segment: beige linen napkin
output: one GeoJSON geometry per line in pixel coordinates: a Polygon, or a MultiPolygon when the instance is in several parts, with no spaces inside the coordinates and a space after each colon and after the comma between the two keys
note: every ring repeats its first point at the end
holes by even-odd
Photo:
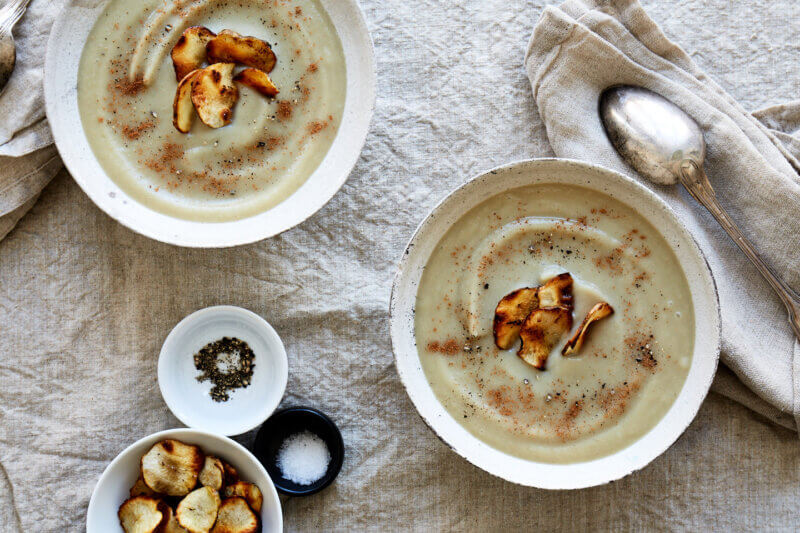
{"type": "Polygon", "coordinates": [[[722,319],[722,360],[740,379],[736,380],[722,367],[713,389],[786,426],[796,430],[800,413],[800,349],[788,325],[785,309],[769,287],[708,213],[679,186],[664,187],[648,183],[624,163],[607,140],[597,110],[599,93],[610,85],[622,83],[645,86],[669,98],[695,118],[703,128],[708,146],[707,171],[721,202],[764,256],[793,288],[800,289],[800,165],[800,102],[773,107],[754,114],[748,113],[700,69],[680,47],[669,40],[636,0],[569,0],[557,7],[546,7],[537,24],[526,55],[525,64],[536,102],[554,152],[561,157],[581,159],[631,175],[665,199],[692,232],[711,265],[719,290],[722,319]]]}
{"type": "Polygon", "coordinates": [[[4,117],[0,124],[0,239],[6,236],[26,212],[31,208],[42,189],[62,167],[45,116],[43,89],[43,71],[45,51],[51,25],[67,0],[34,0],[28,7],[27,12],[15,27],[14,36],[17,48],[17,60],[14,72],[0,99],[0,116],[4,117]]]}

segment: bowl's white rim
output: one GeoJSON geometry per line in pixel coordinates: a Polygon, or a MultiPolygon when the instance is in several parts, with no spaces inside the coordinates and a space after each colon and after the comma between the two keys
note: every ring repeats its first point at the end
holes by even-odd
{"type": "MultiPolygon", "coordinates": [[[[212,248],[233,247],[257,242],[277,235],[302,223],[323,208],[344,185],[358,161],[365,145],[375,110],[377,78],[374,44],[363,13],[356,0],[320,0],[335,24],[347,23],[352,32],[345,40],[338,25],[337,31],[345,49],[348,86],[343,121],[325,158],[301,187],[277,206],[251,217],[236,221],[207,223],[176,218],[151,209],[132,198],[111,180],[96,160],[85,134],[77,103],[77,69],[87,36],[96,21],[96,16],[90,21],[82,20],[81,15],[95,11],[100,14],[99,7],[85,7],[85,0],[70,0],[54,22],[46,48],[44,71],[45,109],[56,146],[67,169],[81,188],[97,206],[113,219],[137,233],[159,241],[183,247],[212,248]],[[338,171],[333,180],[325,168],[336,163],[338,171]],[[348,54],[345,42],[353,39],[353,51],[348,54]],[[337,17],[332,16],[331,5],[337,10],[337,17]],[[357,79],[351,79],[355,72],[362,74],[357,79]],[[74,69],[66,70],[66,64],[75,65],[74,69]]],[[[97,0],[98,6],[105,6],[108,0],[97,0]]]]}
{"type": "MultiPolygon", "coordinates": [[[[394,279],[390,300],[390,333],[397,371],[409,397],[426,425],[451,449],[474,465],[491,474],[516,484],[552,490],[577,489],[600,485],[622,478],[646,466],[670,447],[693,421],[711,386],[718,364],[720,345],[720,314],[717,287],[704,254],[673,210],[657,195],[632,179],[608,168],[581,161],[557,158],[543,158],[517,161],[496,167],[473,178],[451,192],[433,208],[418,226],[403,253],[394,279]],[[677,238],[688,246],[684,251],[694,260],[697,277],[690,281],[693,300],[697,300],[696,287],[711,309],[698,309],[695,301],[695,329],[700,322],[704,322],[704,348],[698,348],[697,334],[690,371],[679,396],[659,423],[640,439],[614,454],[585,462],[562,464],[529,461],[496,450],[470,433],[453,419],[435,396],[419,363],[419,357],[414,341],[414,304],[421,271],[430,254],[422,260],[418,256],[418,245],[432,227],[441,226],[438,217],[450,203],[458,201],[496,175],[529,167],[547,167],[553,176],[574,170],[593,172],[640,196],[643,200],[660,209],[670,221],[674,236],[665,235],[663,229],[659,229],[686,271],[681,253],[675,250],[672,240],[677,238]],[[691,391],[690,380],[697,386],[691,391]]],[[[531,180],[530,184],[567,182],[554,180],[531,180]]],[[[491,196],[522,185],[516,185],[507,189],[494,188],[491,196]]],[[[435,245],[448,228],[438,228],[435,245]]],[[[653,222],[648,214],[632,207],[648,220],[653,222]]],[[[582,183],[582,187],[599,188],[582,183]]]]}
{"type": "MultiPolygon", "coordinates": [[[[283,515],[281,502],[276,488],[265,468],[257,458],[244,446],[226,436],[191,428],[175,428],[164,430],[145,436],[131,444],[119,453],[106,467],[101,474],[92,492],[87,510],[87,527],[93,514],[97,512],[95,508],[95,493],[116,464],[122,461],[137,447],[151,439],[154,443],[167,438],[173,438],[184,437],[187,441],[198,435],[220,440],[226,444],[238,449],[246,455],[269,482],[270,492],[274,506],[277,510],[278,519],[281,524],[281,532],[283,528],[283,515]]],[[[262,490],[262,496],[264,491],[262,487],[258,487],[262,490]]]]}
{"type": "Polygon", "coordinates": [[[288,356],[281,338],[273,327],[261,316],[254,312],[237,306],[225,305],[220,305],[200,309],[188,315],[175,325],[163,342],[158,361],[157,370],[159,389],[164,401],[174,416],[189,428],[225,436],[233,436],[240,435],[255,428],[266,420],[276,410],[284,395],[288,382],[288,356]],[[218,431],[213,425],[199,426],[183,416],[181,412],[177,411],[171,401],[172,395],[171,391],[166,389],[165,383],[170,383],[166,378],[169,371],[168,362],[172,357],[167,350],[169,342],[191,323],[220,313],[231,313],[249,316],[253,320],[261,327],[263,336],[272,338],[279,349],[276,353],[271,353],[271,357],[275,359],[280,372],[278,377],[279,388],[273,402],[257,406],[248,411],[248,416],[240,417],[239,423],[228,426],[226,431],[218,431]]]}

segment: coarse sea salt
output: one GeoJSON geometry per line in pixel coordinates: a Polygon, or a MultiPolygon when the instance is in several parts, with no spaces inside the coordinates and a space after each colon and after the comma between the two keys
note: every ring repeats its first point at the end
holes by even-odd
{"type": "Polygon", "coordinates": [[[278,453],[277,464],[285,478],[299,485],[310,485],[324,476],[331,460],[331,456],[326,444],[320,437],[310,431],[305,431],[290,436],[283,441],[278,453]]]}

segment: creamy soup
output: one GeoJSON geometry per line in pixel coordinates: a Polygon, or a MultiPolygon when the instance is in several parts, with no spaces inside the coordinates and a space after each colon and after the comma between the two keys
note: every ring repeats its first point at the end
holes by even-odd
{"type": "Polygon", "coordinates": [[[422,276],[415,305],[415,333],[421,364],[434,392],[451,415],[470,432],[498,450],[526,459],[554,463],[576,462],[594,459],[617,452],[647,433],[665,414],[679,394],[690,367],[695,335],[691,294],[681,266],[660,233],[630,207],[595,191],[567,185],[538,185],[505,192],[469,211],[449,230],[431,256],[422,276]],[[497,303],[507,294],[519,288],[534,287],[565,271],[573,277],[573,329],[554,347],[543,370],[535,369],[517,356],[519,341],[508,351],[495,347],[492,324],[497,303]],[[615,310],[614,314],[593,324],[579,353],[562,357],[561,349],[595,303],[608,302],[615,310]]]}
{"type": "Polygon", "coordinates": [[[318,0],[111,0],[90,34],[81,59],[78,90],[82,123],[94,152],[107,174],[127,193],[152,209],[180,218],[205,221],[239,220],[271,208],[295,192],[320,165],[335,137],[342,116],[346,89],[346,71],[342,47],[333,24],[318,0]],[[186,27],[204,26],[217,33],[225,29],[264,40],[272,46],[278,60],[270,77],[281,93],[270,99],[243,85],[237,84],[240,95],[230,125],[214,130],[195,117],[189,134],[182,134],[173,127],[173,103],[177,82],[169,53],[186,27]]]}

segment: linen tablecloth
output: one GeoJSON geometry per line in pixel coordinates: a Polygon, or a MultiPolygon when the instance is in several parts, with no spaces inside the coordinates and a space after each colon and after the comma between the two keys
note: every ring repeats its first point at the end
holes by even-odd
{"type": "MultiPolygon", "coordinates": [[[[452,453],[422,424],[396,376],[389,339],[387,312],[390,287],[398,257],[417,224],[449,191],[485,169],[517,159],[551,155],[522,64],[527,41],[545,1],[458,0],[362,0],[378,56],[378,103],[367,146],[350,180],[330,204],[304,224],[272,240],[231,250],[185,250],[150,241],[120,226],[98,210],[64,171],[46,188],[34,208],[0,244],[0,531],[83,531],[87,501],[101,471],[126,445],[152,432],[180,425],[160,398],[155,374],[158,351],[168,331],[186,314],[211,304],[237,304],[263,315],[281,334],[290,357],[290,376],[284,405],[308,404],[325,410],[341,425],[347,449],[344,467],[335,485],[315,496],[284,502],[286,530],[554,530],[797,529],[800,498],[800,456],[796,434],[712,393],[689,429],[670,450],[645,469],[611,485],[573,492],[549,492],[515,486],[484,473],[452,453]]],[[[794,1],[650,0],[642,3],[669,36],[693,53],[693,59],[749,110],[797,97],[800,80],[800,4],[794,1]]],[[[248,445],[254,434],[239,437],[248,445]]]]}

